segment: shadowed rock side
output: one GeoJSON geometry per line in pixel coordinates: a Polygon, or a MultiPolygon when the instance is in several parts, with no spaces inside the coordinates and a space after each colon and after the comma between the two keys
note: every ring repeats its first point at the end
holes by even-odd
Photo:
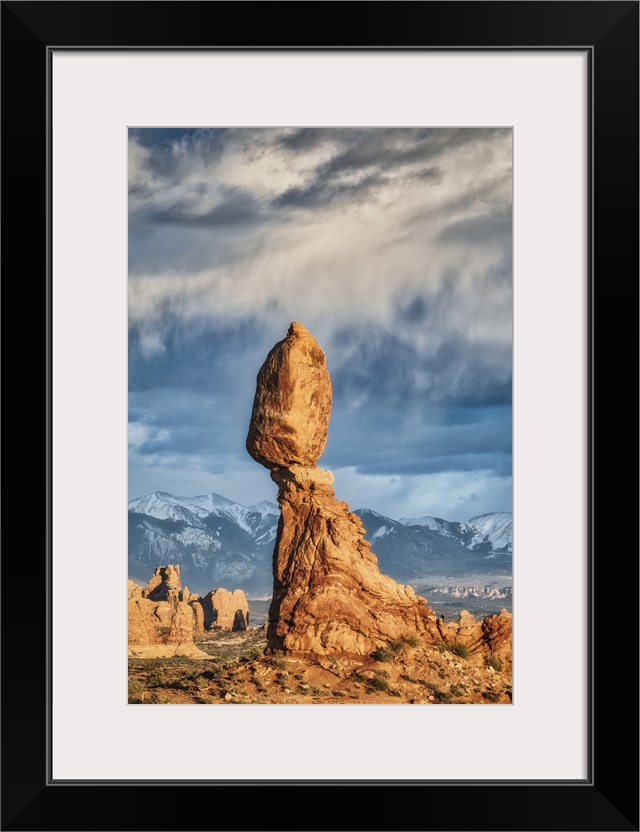
{"type": "Polygon", "coordinates": [[[267,633],[267,649],[291,654],[320,656],[338,653],[364,655],[385,644],[410,635],[424,635],[441,641],[435,615],[410,587],[402,586],[380,572],[359,518],[350,512],[347,504],[336,499],[332,488],[333,474],[314,465],[326,445],[331,403],[331,386],[324,355],[311,334],[299,323],[292,323],[287,337],[272,349],[259,373],[247,445],[253,458],[272,470],[271,477],[278,484],[281,513],[274,553],[274,591],[267,633]]]}

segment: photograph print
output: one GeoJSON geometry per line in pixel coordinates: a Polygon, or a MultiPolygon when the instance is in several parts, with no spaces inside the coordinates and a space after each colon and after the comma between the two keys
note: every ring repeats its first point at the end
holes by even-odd
{"type": "Polygon", "coordinates": [[[248,128],[136,127],[128,130],[128,702],[132,704],[512,704],[512,301],[512,130],[508,127],[290,127],[248,128]]]}

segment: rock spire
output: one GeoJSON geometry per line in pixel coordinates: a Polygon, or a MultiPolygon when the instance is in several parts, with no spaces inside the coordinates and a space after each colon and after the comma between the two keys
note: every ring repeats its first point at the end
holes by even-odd
{"type": "Polygon", "coordinates": [[[279,488],[278,500],[281,512],[274,554],[274,588],[267,633],[267,650],[300,655],[324,656],[338,653],[365,655],[389,642],[429,634],[440,641],[434,614],[410,587],[400,585],[379,571],[376,557],[369,548],[360,519],[349,511],[349,505],[336,499],[332,488],[333,474],[315,465],[326,445],[332,399],[332,388],[324,354],[309,330],[294,321],[286,337],[272,348],[259,372],[246,447],[252,457],[271,470],[271,476],[279,488]]]}

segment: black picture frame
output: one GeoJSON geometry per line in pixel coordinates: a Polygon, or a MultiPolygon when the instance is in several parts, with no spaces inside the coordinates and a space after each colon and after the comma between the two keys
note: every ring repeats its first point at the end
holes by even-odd
{"type": "MultiPolygon", "coordinates": [[[[161,830],[221,828],[219,806],[233,804],[238,829],[600,830],[638,830],[637,634],[638,602],[637,492],[624,483],[636,450],[637,426],[638,192],[638,2],[479,2],[2,2],[3,248],[5,308],[28,310],[24,321],[31,346],[45,342],[29,384],[9,356],[8,446],[28,445],[36,464],[12,466],[5,512],[6,545],[3,560],[2,830],[161,830]],[[586,781],[491,781],[491,758],[500,754],[499,740],[459,751],[478,755],[488,778],[476,781],[252,781],[210,782],[56,782],[49,779],[50,639],[51,511],[51,269],[49,137],[50,133],[50,58],[54,49],[275,49],[435,49],[586,50],[590,60],[589,211],[591,234],[589,272],[589,542],[589,771],[586,781]],[[46,518],[36,546],[31,535],[27,567],[20,535],[21,521],[31,527],[35,517],[46,518]],[[24,439],[29,412],[46,415],[46,431],[29,428],[29,440],[24,439]],[[34,496],[33,470],[47,470],[34,496]],[[28,487],[32,496],[25,507],[24,490],[28,487]]],[[[573,649],[571,626],[559,613],[557,622],[540,622],[540,639],[553,639],[553,649],[573,649]]]]}

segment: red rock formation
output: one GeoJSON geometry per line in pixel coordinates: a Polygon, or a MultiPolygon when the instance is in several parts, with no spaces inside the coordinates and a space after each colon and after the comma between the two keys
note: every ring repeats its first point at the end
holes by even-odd
{"type": "Polygon", "coordinates": [[[192,607],[178,600],[179,584],[179,567],[169,566],[156,569],[154,577],[144,590],[133,582],[129,580],[128,625],[128,642],[130,655],[149,657],[162,657],[175,655],[205,658],[207,654],[199,650],[195,645],[193,639],[196,620],[192,607]],[[168,600],[154,600],[150,597],[142,597],[143,593],[148,590],[150,585],[152,594],[167,594],[168,600]],[[178,575],[178,587],[175,587],[175,575],[178,575]]]}
{"type": "Polygon", "coordinates": [[[199,634],[204,632],[204,611],[199,597],[195,598],[197,599],[189,601],[189,605],[192,609],[194,616],[194,633],[199,634]]]}
{"type": "Polygon", "coordinates": [[[128,582],[128,598],[142,598],[143,588],[134,582],[133,580],[129,579],[128,582]]]}
{"type": "Polygon", "coordinates": [[[154,615],[154,602],[138,597],[129,600],[128,607],[128,642],[130,645],[137,644],[161,644],[163,640],[158,628],[157,621],[154,615]]]}
{"type": "Polygon", "coordinates": [[[198,599],[200,597],[195,593],[191,593],[186,586],[179,591],[179,600],[185,603],[190,603],[193,601],[198,599]]]}
{"type": "Polygon", "coordinates": [[[259,371],[250,427],[246,445],[251,456],[266,467],[315,464],[325,449],[332,402],[332,390],[324,354],[311,334],[299,323],[293,322],[285,339],[274,346],[259,371]]]}
{"type": "Polygon", "coordinates": [[[147,657],[175,655],[202,657],[207,656],[194,645],[194,634],[201,634],[206,629],[248,630],[249,614],[248,603],[245,594],[240,590],[228,591],[221,588],[211,592],[203,599],[186,588],[181,589],[179,565],[170,565],[157,567],[147,586],[142,588],[129,579],[128,586],[129,610],[129,638],[130,652],[147,657]]]}
{"type": "Polygon", "coordinates": [[[201,608],[204,614],[204,629],[223,629],[235,631],[243,631],[248,629],[249,614],[248,602],[245,593],[241,590],[228,591],[221,587],[208,593],[204,598],[200,599],[201,608]]]}
{"type": "Polygon", "coordinates": [[[331,484],[334,476],[314,464],[325,447],[331,406],[331,387],[324,354],[309,332],[299,324],[292,323],[287,337],[273,348],[259,373],[246,448],[255,460],[272,469],[271,478],[278,484],[281,515],[274,555],[274,593],[269,615],[268,650],[318,656],[336,653],[363,655],[404,636],[422,635],[439,639],[435,615],[414,591],[381,574],[359,518],[350,512],[347,504],[336,499],[331,484]]]}
{"type": "Polygon", "coordinates": [[[483,652],[510,655],[512,639],[512,614],[503,609],[499,615],[492,615],[479,622],[466,610],[461,611],[459,618],[450,622],[445,623],[441,618],[437,620],[438,630],[443,641],[453,644],[463,644],[468,648],[470,653],[483,652]]]}
{"type": "Polygon", "coordinates": [[[153,601],[167,601],[172,604],[178,603],[181,589],[180,573],[180,569],[179,565],[170,565],[157,567],[151,579],[142,592],[144,598],[148,598],[153,601]]]}

